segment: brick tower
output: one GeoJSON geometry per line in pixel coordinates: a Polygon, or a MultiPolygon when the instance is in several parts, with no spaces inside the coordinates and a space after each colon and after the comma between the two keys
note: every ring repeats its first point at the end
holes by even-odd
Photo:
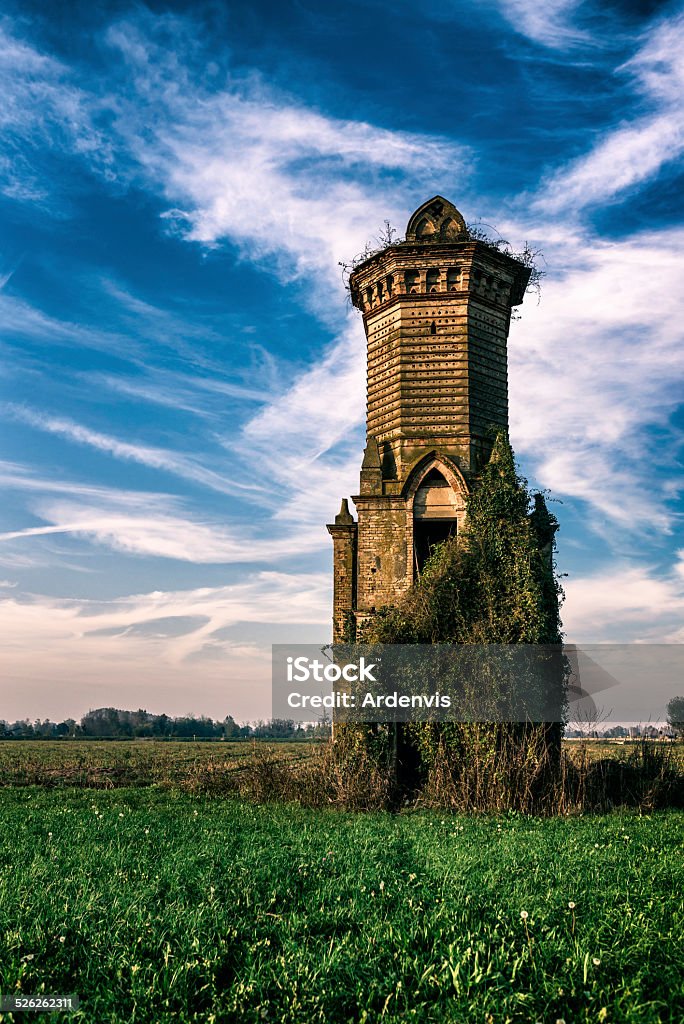
{"type": "Polygon", "coordinates": [[[359,520],[355,521],[345,498],[330,530],[334,546],[333,641],[348,639],[350,620],[362,621],[376,609],[393,604],[419,574],[433,546],[462,528],[466,497],[491,452],[492,428],[508,428],[507,341],[512,307],[521,303],[531,271],[515,259],[470,236],[460,212],[446,200],[437,196],[421,206],[409,220],[405,241],[391,244],[356,267],[349,280],[353,304],[362,311],[367,341],[367,443],[361,468],[359,494],[353,497],[359,520]]]}

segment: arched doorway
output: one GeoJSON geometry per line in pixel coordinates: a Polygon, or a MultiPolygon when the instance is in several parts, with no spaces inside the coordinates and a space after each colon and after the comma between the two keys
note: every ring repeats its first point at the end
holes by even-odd
{"type": "Polygon", "coordinates": [[[422,480],[416,492],[413,504],[414,575],[418,577],[436,546],[444,542],[457,533],[458,513],[461,507],[459,497],[439,470],[434,467],[422,480]]]}

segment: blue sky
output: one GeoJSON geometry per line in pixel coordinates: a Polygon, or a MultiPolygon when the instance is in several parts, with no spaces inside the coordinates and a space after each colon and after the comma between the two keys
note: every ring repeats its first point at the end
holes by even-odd
{"type": "Polygon", "coordinates": [[[470,223],[481,220],[520,248],[525,241],[544,252],[542,300],[528,294],[510,338],[511,438],[526,476],[560,500],[559,564],[566,577],[565,628],[571,642],[684,642],[684,561],[682,479],[684,336],[682,157],[684,150],[684,11],[680,4],[514,0],[329,3],[252,1],[226,4],[8,3],[0,20],[0,319],[2,698],[0,718],[76,715],[101,704],[252,719],[270,714],[270,643],[329,638],[332,545],[324,526],[358,484],[364,413],[363,326],[346,299],[338,262],[358,253],[388,219],[402,231],[413,209],[436,192],[452,199],[470,223]]]}

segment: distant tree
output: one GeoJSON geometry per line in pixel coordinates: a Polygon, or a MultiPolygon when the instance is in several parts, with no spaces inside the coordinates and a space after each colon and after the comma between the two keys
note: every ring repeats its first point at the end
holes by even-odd
{"type": "Polygon", "coordinates": [[[238,738],[240,735],[240,728],[231,715],[227,715],[222,723],[223,735],[225,739],[229,740],[238,738]]]}
{"type": "Polygon", "coordinates": [[[109,707],[107,708],[91,709],[82,718],[80,724],[84,736],[96,738],[110,738],[120,735],[119,716],[117,709],[109,707]]]}
{"type": "Polygon", "coordinates": [[[206,716],[189,715],[173,718],[165,714],[155,715],[143,709],[131,711],[107,707],[88,710],[78,724],[73,718],[56,723],[48,719],[22,720],[9,723],[0,719],[0,740],[70,738],[82,737],[90,739],[175,738],[190,739],[237,739],[256,737],[285,739],[292,738],[301,739],[314,738],[313,732],[290,720],[276,720],[260,721],[252,725],[238,725],[231,715],[227,715],[222,722],[206,716]]]}
{"type": "Polygon", "coordinates": [[[34,738],[34,729],[32,724],[29,719],[13,722],[9,728],[10,734],[12,738],[34,738]]]}
{"type": "Polygon", "coordinates": [[[667,720],[672,729],[681,735],[684,735],[684,697],[680,696],[676,696],[669,701],[667,707],[667,720]]]}
{"type": "Polygon", "coordinates": [[[154,716],[151,728],[153,737],[165,737],[171,734],[173,726],[173,721],[165,714],[154,716]]]}

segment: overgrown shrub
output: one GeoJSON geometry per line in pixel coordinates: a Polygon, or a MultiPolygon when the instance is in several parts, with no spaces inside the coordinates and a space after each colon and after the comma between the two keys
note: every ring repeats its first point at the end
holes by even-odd
{"type": "Polygon", "coordinates": [[[595,757],[584,746],[556,757],[551,751],[542,726],[522,730],[518,736],[504,729],[495,734],[490,725],[474,726],[459,752],[437,735],[430,762],[418,788],[398,801],[389,770],[387,735],[376,733],[363,738],[360,730],[350,731],[342,743],[324,743],[306,758],[295,760],[283,756],[275,749],[254,748],[249,763],[239,771],[220,765],[205,764],[182,784],[185,789],[220,796],[233,795],[255,803],[290,802],[313,808],[332,807],[348,810],[382,810],[426,807],[458,813],[500,813],[511,811],[527,814],[546,815],[604,812],[623,807],[649,811],[669,806],[684,807],[684,770],[674,747],[645,739],[625,756],[595,757]]]}
{"type": "MultiPolygon", "coordinates": [[[[516,472],[514,454],[505,433],[496,435],[491,457],[467,502],[465,530],[436,549],[417,581],[396,606],[377,612],[358,639],[368,643],[394,644],[561,645],[560,609],[562,592],[553,559],[554,537],[558,524],[541,494],[531,495],[526,480],[516,472]]],[[[394,782],[401,795],[413,797],[418,790],[461,793],[457,802],[480,806],[484,789],[491,794],[484,802],[491,806],[505,800],[536,805],[545,799],[559,766],[561,726],[508,724],[416,723],[394,726],[394,782]],[[493,796],[500,784],[509,797],[493,796]],[[524,801],[519,793],[530,790],[524,801]]],[[[560,704],[564,680],[559,662],[558,687],[560,704]]]]}

